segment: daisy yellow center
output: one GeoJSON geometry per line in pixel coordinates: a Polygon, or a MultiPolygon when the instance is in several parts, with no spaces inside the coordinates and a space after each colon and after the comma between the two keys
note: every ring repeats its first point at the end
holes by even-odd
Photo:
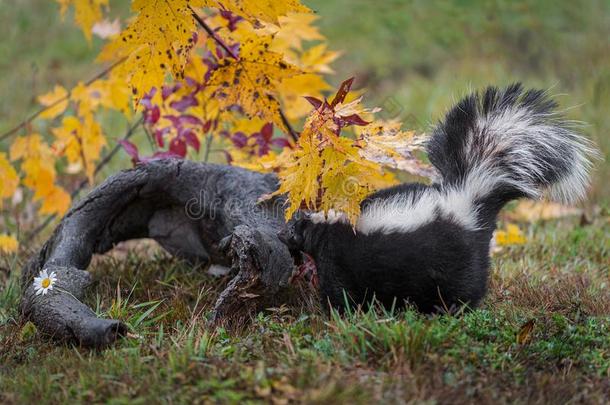
{"type": "Polygon", "coordinates": [[[46,278],[42,280],[41,285],[44,288],[48,288],[51,283],[51,282],[50,278],[46,278]]]}

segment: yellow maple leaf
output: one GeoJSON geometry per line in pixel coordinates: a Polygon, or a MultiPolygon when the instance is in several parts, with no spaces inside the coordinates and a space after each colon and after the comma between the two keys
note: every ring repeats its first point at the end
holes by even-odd
{"type": "Polygon", "coordinates": [[[330,66],[331,63],[340,56],[340,52],[330,51],[324,37],[319,33],[318,28],[312,25],[318,18],[315,14],[291,13],[286,16],[280,18],[280,27],[269,24],[265,26],[265,31],[274,37],[270,50],[283,54],[286,61],[296,66],[305,72],[312,73],[332,74],[334,72],[330,66]],[[317,41],[321,43],[305,48],[302,44],[306,41],[317,41]]]}
{"type": "Polygon", "coordinates": [[[254,23],[267,22],[275,24],[279,24],[279,17],[284,16],[290,13],[311,13],[310,9],[299,2],[299,0],[205,0],[205,6],[228,10],[254,23]]]}
{"type": "Polygon", "coordinates": [[[316,107],[306,120],[302,133],[295,149],[286,152],[277,163],[278,176],[280,180],[280,188],[272,195],[287,194],[288,206],[285,213],[287,220],[301,207],[327,213],[332,210],[344,214],[354,225],[360,213],[360,202],[369,194],[377,188],[394,184],[395,180],[393,176],[384,172],[377,163],[365,160],[359,153],[360,148],[356,140],[340,136],[341,127],[349,124],[367,125],[357,114],[375,111],[363,107],[358,98],[349,102],[345,102],[352,80],[344,82],[331,103],[318,100],[310,100],[316,107]]]}
{"type": "Polygon", "coordinates": [[[103,94],[103,80],[98,80],[88,86],[82,82],[80,82],[71,90],[71,99],[76,106],[78,116],[83,116],[92,113],[98,109],[102,102],[102,97],[107,94],[103,94]]]}
{"type": "Polygon", "coordinates": [[[54,169],[43,163],[39,160],[29,159],[22,164],[22,168],[26,175],[24,181],[24,185],[34,191],[34,200],[44,200],[54,189],[56,187],[54,183],[56,176],[54,169]]]}
{"type": "Polygon", "coordinates": [[[0,207],[2,209],[3,199],[12,197],[16,190],[19,184],[19,177],[16,171],[9,162],[5,153],[0,152],[0,207]]]}
{"type": "Polygon", "coordinates": [[[319,178],[324,163],[322,159],[320,150],[312,137],[304,133],[301,137],[297,148],[294,152],[290,154],[289,161],[283,162],[283,166],[278,174],[281,181],[279,189],[272,195],[287,194],[288,202],[288,206],[285,213],[287,219],[291,218],[294,213],[303,204],[310,209],[317,209],[320,185],[319,178]]]}
{"type": "Polygon", "coordinates": [[[63,18],[70,4],[74,5],[74,17],[76,24],[80,27],[88,41],[90,42],[92,37],[92,29],[95,23],[101,21],[103,18],[103,13],[102,8],[104,7],[108,8],[108,0],[55,0],[61,5],[60,12],[63,18]]]}
{"type": "Polygon", "coordinates": [[[54,186],[51,190],[42,200],[42,204],[39,213],[51,215],[55,214],[62,215],[70,208],[71,198],[69,194],[62,188],[58,186],[54,186]]]}
{"type": "Polygon", "coordinates": [[[77,117],[69,116],[62,119],[62,126],[57,128],[53,128],[52,131],[57,140],[54,145],[55,150],[60,154],[65,156],[70,164],[81,161],[80,135],[82,132],[82,126],[80,121],[77,117]]]}
{"type": "Polygon", "coordinates": [[[26,174],[23,180],[23,184],[35,192],[34,199],[38,201],[42,199],[43,205],[40,209],[41,214],[63,214],[69,206],[70,202],[70,196],[62,189],[54,184],[56,176],[55,165],[55,157],[53,152],[49,146],[43,142],[42,137],[38,134],[31,134],[31,135],[17,138],[11,146],[10,151],[10,158],[14,161],[21,161],[21,171],[26,174]]]}
{"type": "Polygon", "coordinates": [[[251,118],[256,117],[275,124],[281,128],[285,127],[280,115],[280,107],[277,97],[277,87],[281,80],[301,73],[297,68],[283,61],[282,55],[268,50],[273,38],[267,36],[263,37],[252,35],[241,43],[239,60],[225,59],[219,68],[215,70],[207,84],[214,88],[213,97],[218,100],[220,108],[225,110],[237,105],[241,107],[246,115],[251,118]]]}
{"type": "Polygon", "coordinates": [[[56,138],[54,147],[61,155],[65,155],[70,164],[82,164],[90,183],[94,181],[93,177],[95,169],[95,164],[100,157],[102,150],[106,143],[101,127],[92,114],[88,113],[79,118],[73,116],[65,117],[62,121],[62,126],[57,128],[51,129],[56,138]]]}
{"type": "Polygon", "coordinates": [[[524,244],[526,241],[526,239],[519,227],[517,225],[508,223],[506,226],[505,230],[497,230],[495,234],[495,238],[496,244],[500,246],[517,245],[524,244]]]}
{"type": "Polygon", "coordinates": [[[259,131],[265,123],[265,121],[259,118],[248,119],[246,118],[233,118],[231,122],[232,133],[241,132],[247,134],[251,134],[259,131]]]}
{"type": "Polygon", "coordinates": [[[264,172],[268,172],[264,165],[268,161],[274,161],[278,158],[274,151],[269,151],[265,156],[260,157],[256,154],[251,152],[245,148],[229,148],[231,159],[230,164],[234,166],[240,167],[254,171],[264,172]]]}
{"type": "Polygon", "coordinates": [[[357,149],[351,139],[340,137],[335,142],[333,146],[324,148],[322,154],[324,165],[320,178],[322,187],[324,191],[320,202],[319,209],[327,214],[331,209],[346,214],[351,223],[355,223],[360,213],[360,203],[372,190],[368,182],[370,176],[375,176],[380,172],[379,168],[368,164],[359,158],[357,149]],[[340,149],[337,148],[337,143],[341,145],[340,149]]]}
{"type": "Polygon", "coordinates": [[[401,124],[396,121],[377,121],[363,127],[359,127],[355,130],[359,135],[358,139],[360,147],[360,155],[370,161],[378,163],[384,166],[408,172],[420,176],[430,178],[435,178],[436,172],[432,166],[423,162],[414,155],[415,151],[423,149],[426,140],[426,136],[417,136],[414,131],[405,131],[401,130],[401,124]]]}
{"type": "Polygon", "coordinates": [[[288,220],[303,204],[308,209],[328,213],[331,209],[345,214],[350,222],[354,225],[360,213],[360,203],[366,196],[379,187],[394,184],[394,177],[384,173],[378,165],[366,161],[359,156],[358,149],[350,138],[336,137],[331,143],[326,139],[320,139],[320,135],[327,132],[313,132],[310,126],[303,131],[297,147],[293,152],[287,152],[289,162],[282,164],[278,174],[281,182],[280,187],[274,194],[287,194],[288,204],[285,215],[288,220]]]}
{"type": "Polygon", "coordinates": [[[350,100],[349,93],[345,101],[340,102],[334,107],[335,115],[339,117],[348,117],[353,115],[357,115],[365,117],[371,116],[381,110],[380,108],[367,108],[363,106],[362,102],[363,96],[356,97],[350,100]]]}
{"type": "Polygon", "coordinates": [[[19,244],[17,240],[12,236],[7,234],[0,234],[0,252],[5,253],[3,254],[8,254],[17,252],[19,244]]]}
{"type": "MultiPolygon", "coordinates": [[[[128,84],[125,79],[114,72],[112,72],[108,79],[100,81],[97,85],[98,90],[102,95],[100,99],[100,103],[103,107],[119,111],[125,115],[127,119],[130,119],[132,115],[131,104],[131,95],[128,84]]],[[[95,81],[92,85],[96,85],[95,81]]]]}
{"type": "Polygon", "coordinates": [[[63,86],[56,85],[53,90],[45,94],[38,97],[40,104],[48,108],[40,114],[40,117],[46,119],[51,119],[61,114],[65,111],[68,106],[69,101],[68,98],[69,93],[67,91],[63,86]]]}
{"type": "Polygon", "coordinates": [[[42,160],[52,154],[47,145],[42,141],[42,137],[38,134],[30,134],[32,135],[17,138],[10,147],[10,159],[13,161],[28,158],[35,158],[39,160],[42,160]]]}
{"type": "Polygon", "coordinates": [[[25,178],[22,180],[25,186],[35,191],[35,198],[43,198],[53,186],[56,174],[54,165],[55,161],[52,150],[42,140],[40,134],[33,134],[28,136],[18,138],[11,147],[10,156],[12,161],[22,160],[21,167],[21,171],[25,173],[25,178]]]}
{"type": "Polygon", "coordinates": [[[192,15],[191,7],[200,7],[205,5],[205,0],[133,0],[131,9],[138,14],[118,37],[104,47],[98,58],[103,61],[114,61],[125,57],[124,62],[116,68],[119,75],[127,81],[132,91],[137,106],[141,97],[154,87],[160,88],[169,72],[176,78],[181,78],[190,52],[194,45],[194,34],[196,30],[196,23],[192,15]]]}
{"type": "Polygon", "coordinates": [[[272,45],[272,50],[281,53],[285,52],[289,49],[302,50],[304,41],[325,40],[324,36],[320,33],[318,27],[311,25],[319,18],[317,15],[309,13],[289,13],[285,16],[279,17],[279,27],[272,26],[270,30],[274,37],[272,45]]]}
{"type": "Polygon", "coordinates": [[[293,62],[303,70],[309,72],[327,74],[331,74],[335,72],[329,65],[342,54],[339,52],[333,51],[329,51],[327,44],[323,43],[309,48],[298,57],[298,62],[293,62]]]}
{"type": "Polygon", "coordinates": [[[319,98],[323,98],[323,91],[329,90],[331,87],[319,74],[302,74],[283,79],[279,84],[277,88],[286,115],[290,120],[301,118],[307,115],[311,111],[311,106],[304,96],[309,96],[319,98]]]}

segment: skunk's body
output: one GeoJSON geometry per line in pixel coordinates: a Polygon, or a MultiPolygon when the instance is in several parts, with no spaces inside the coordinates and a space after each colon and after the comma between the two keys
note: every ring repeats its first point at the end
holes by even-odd
{"type": "Polygon", "coordinates": [[[337,219],[321,221],[315,216],[307,216],[295,222],[287,242],[293,250],[301,250],[312,256],[316,264],[323,301],[340,308],[348,301],[355,304],[368,303],[373,297],[386,306],[412,304],[424,313],[463,305],[476,306],[485,295],[490,263],[489,248],[498,212],[507,202],[521,197],[538,198],[546,194],[552,198],[566,202],[576,201],[585,195],[591,163],[589,157],[595,151],[585,139],[568,129],[554,113],[556,104],[541,91],[524,91],[519,84],[503,89],[489,88],[483,93],[470,95],[456,105],[434,131],[427,145],[429,158],[442,177],[441,182],[430,186],[416,183],[400,185],[374,193],[361,203],[362,213],[355,230],[349,224],[337,219]]]}

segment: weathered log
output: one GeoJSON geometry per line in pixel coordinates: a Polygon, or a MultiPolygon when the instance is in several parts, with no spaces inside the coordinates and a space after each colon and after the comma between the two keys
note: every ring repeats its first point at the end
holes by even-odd
{"type": "Polygon", "coordinates": [[[92,278],[86,270],[94,254],[106,252],[119,242],[136,238],[152,238],[172,254],[193,263],[211,263],[231,266],[234,277],[217,300],[213,316],[217,320],[241,311],[257,309],[274,298],[287,285],[294,268],[294,263],[288,250],[277,235],[284,225],[283,198],[258,203],[260,196],[275,191],[279,183],[274,175],[257,173],[236,167],[169,159],[154,161],[112,176],[72,207],[40,250],[23,268],[21,311],[25,318],[32,320],[40,331],[58,340],[71,341],[86,347],[103,348],[127,332],[126,326],[119,321],[98,318],[93,311],[80,301],[92,278]],[[57,286],[43,295],[35,295],[33,279],[43,269],[57,272],[57,286]]]}

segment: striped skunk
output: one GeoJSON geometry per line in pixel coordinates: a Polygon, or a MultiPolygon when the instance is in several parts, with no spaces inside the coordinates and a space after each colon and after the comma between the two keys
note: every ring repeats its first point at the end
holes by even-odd
{"type": "Polygon", "coordinates": [[[404,184],[379,191],[367,197],[361,204],[361,216],[354,228],[339,216],[323,216],[304,213],[290,222],[279,236],[294,254],[304,252],[311,256],[316,264],[322,300],[335,308],[370,303],[373,297],[386,307],[399,307],[409,304],[426,313],[457,309],[463,305],[475,307],[485,295],[490,264],[489,249],[498,213],[509,201],[523,197],[538,199],[544,196],[566,203],[576,202],[585,196],[595,148],[589,141],[572,131],[555,111],[558,105],[541,90],[524,90],[519,83],[500,90],[491,86],[482,93],[468,95],[452,108],[434,130],[426,146],[429,159],[441,175],[440,182],[428,186],[420,183],[404,184]]]}

